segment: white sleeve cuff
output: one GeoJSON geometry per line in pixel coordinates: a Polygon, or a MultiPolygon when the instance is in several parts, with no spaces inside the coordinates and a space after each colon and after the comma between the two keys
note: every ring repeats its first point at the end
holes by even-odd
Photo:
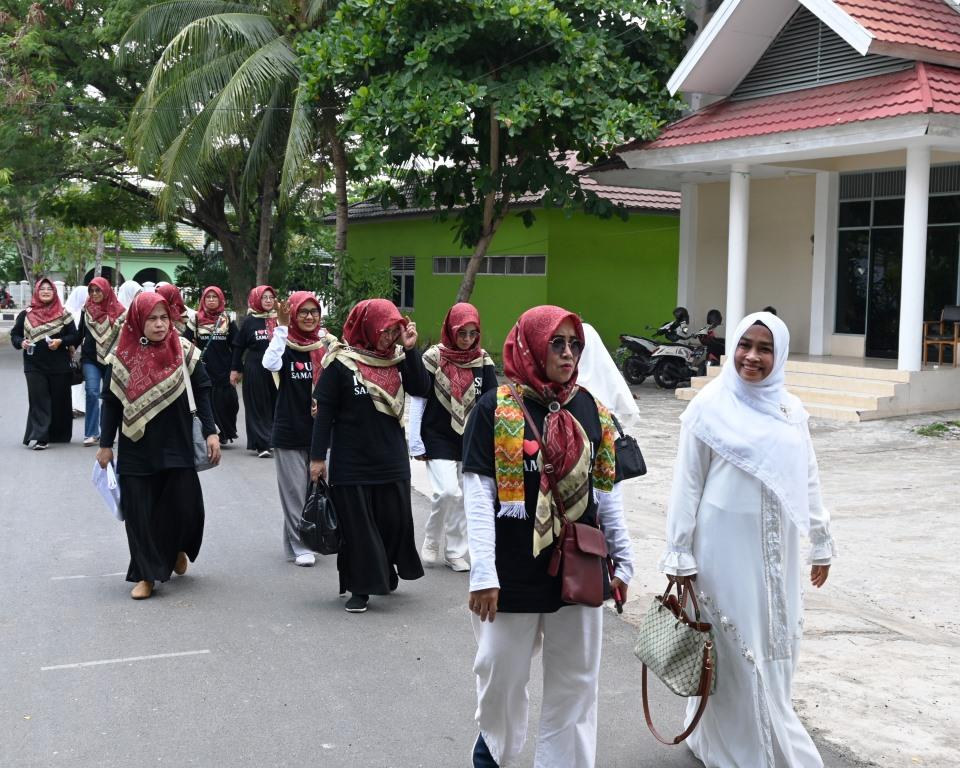
{"type": "Polygon", "coordinates": [[[818,565],[829,565],[834,557],[838,556],[837,548],[831,535],[828,528],[821,530],[811,530],[809,536],[811,544],[811,548],[808,559],[808,563],[818,565]]]}
{"type": "Polygon", "coordinates": [[[496,494],[496,483],[493,478],[468,472],[463,475],[464,504],[467,520],[468,540],[471,560],[470,583],[470,591],[499,588],[500,584],[496,568],[496,538],[494,509],[496,494]]]}
{"type": "Polygon", "coordinates": [[[659,563],[659,571],[669,575],[678,576],[690,576],[696,574],[698,570],[695,558],[692,553],[669,550],[664,553],[659,563]]]}
{"type": "Polygon", "coordinates": [[[605,535],[608,551],[614,562],[614,576],[629,585],[634,573],[633,554],[632,547],[625,521],[620,484],[616,483],[610,493],[598,492],[598,518],[605,535]]]}
{"type": "Polygon", "coordinates": [[[264,368],[272,372],[277,372],[281,370],[283,364],[282,360],[286,345],[288,331],[287,327],[278,325],[275,328],[271,339],[267,349],[264,353],[262,360],[262,364],[264,368]]]}

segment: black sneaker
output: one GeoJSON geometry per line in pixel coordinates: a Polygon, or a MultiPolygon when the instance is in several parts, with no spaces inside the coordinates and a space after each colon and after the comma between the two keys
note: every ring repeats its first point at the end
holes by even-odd
{"type": "Polygon", "coordinates": [[[37,442],[35,446],[34,444],[33,450],[39,451],[48,449],[48,444],[45,442],[37,442]]]}
{"type": "Polygon", "coordinates": [[[353,613],[361,613],[367,611],[369,596],[361,594],[354,593],[347,601],[345,605],[345,611],[353,613]]]}
{"type": "Polygon", "coordinates": [[[388,586],[390,592],[394,592],[398,588],[399,582],[399,578],[397,573],[395,569],[391,569],[391,572],[389,576],[389,582],[388,586]]]}

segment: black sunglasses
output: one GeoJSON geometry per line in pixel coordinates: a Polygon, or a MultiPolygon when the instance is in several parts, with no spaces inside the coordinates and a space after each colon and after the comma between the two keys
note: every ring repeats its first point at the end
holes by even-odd
{"type": "Polygon", "coordinates": [[[583,350],[583,342],[576,338],[568,339],[562,336],[557,336],[550,340],[549,345],[551,350],[556,354],[562,356],[568,346],[573,357],[579,357],[583,350]]]}

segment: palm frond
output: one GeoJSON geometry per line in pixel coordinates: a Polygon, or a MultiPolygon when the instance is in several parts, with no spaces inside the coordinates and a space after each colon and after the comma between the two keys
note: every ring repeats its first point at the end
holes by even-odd
{"type": "Polygon", "coordinates": [[[133,59],[139,59],[151,54],[154,48],[166,44],[187,25],[202,18],[216,14],[238,12],[256,12],[257,8],[254,3],[232,2],[225,0],[170,0],[150,5],[137,15],[121,39],[117,58],[119,66],[125,66],[133,59]]]}
{"type": "Polygon", "coordinates": [[[164,49],[154,67],[154,71],[168,69],[184,58],[190,58],[199,63],[217,58],[225,48],[237,48],[245,45],[261,47],[280,36],[270,18],[256,13],[222,13],[197,19],[184,27],[173,37],[164,49]]]}
{"type": "Polygon", "coordinates": [[[288,202],[294,186],[302,177],[305,164],[316,148],[317,142],[317,124],[314,116],[309,108],[305,89],[301,83],[296,90],[293,108],[290,114],[290,122],[284,154],[284,161],[281,174],[279,197],[281,207],[285,207],[288,202]]]}
{"type": "Polygon", "coordinates": [[[218,97],[220,106],[212,117],[206,130],[204,145],[206,152],[212,151],[220,140],[240,132],[249,123],[250,117],[270,102],[278,91],[283,91],[288,98],[299,75],[296,55],[282,36],[266,44],[247,57],[222,89],[218,97]]]}
{"type": "Polygon", "coordinates": [[[330,0],[309,0],[306,13],[306,22],[311,25],[315,24],[325,12],[335,4],[330,0]]]}
{"type": "Polygon", "coordinates": [[[289,129],[289,114],[282,107],[290,103],[289,86],[276,89],[258,124],[256,133],[247,152],[247,157],[241,181],[241,186],[245,194],[256,191],[261,182],[263,173],[271,157],[277,157],[283,149],[285,139],[289,129]]]}
{"type": "Polygon", "coordinates": [[[193,119],[214,96],[221,91],[245,59],[254,51],[250,48],[226,52],[220,57],[193,70],[170,82],[164,90],[158,92],[153,82],[153,78],[132,112],[128,129],[129,144],[138,163],[151,167],[160,155],[178,135],[186,121],[193,119]]]}

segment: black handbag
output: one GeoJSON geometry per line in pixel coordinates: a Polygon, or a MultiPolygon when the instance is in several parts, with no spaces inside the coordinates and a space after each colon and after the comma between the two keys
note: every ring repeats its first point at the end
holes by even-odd
{"type": "Polygon", "coordinates": [[[322,555],[329,555],[338,553],[341,543],[341,533],[335,508],[329,493],[329,487],[322,478],[310,483],[298,528],[301,542],[311,550],[322,555]]]}
{"type": "Polygon", "coordinates": [[[625,435],[618,420],[611,412],[612,417],[619,436],[615,441],[616,463],[615,482],[642,476],[648,472],[642,453],[636,440],[631,435],[625,435]]]}
{"type": "Polygon", "coordinates": [[[84,383],[84,375],[82,367],[82,362],[79,357],[79,351],[71,347],[70,350],[70,362],[71,384],[73,386],[79,385],[84,383]]]}

